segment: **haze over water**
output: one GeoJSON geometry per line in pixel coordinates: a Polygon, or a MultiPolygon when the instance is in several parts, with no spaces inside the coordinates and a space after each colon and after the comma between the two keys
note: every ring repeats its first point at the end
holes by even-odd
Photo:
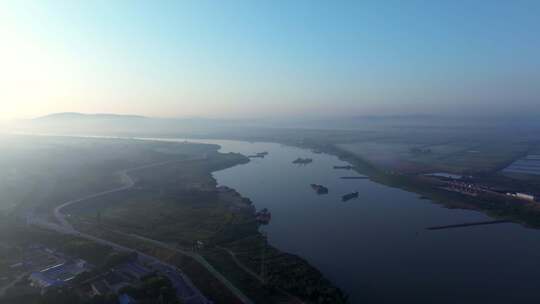
{"type": "Polygon", "coordinates": [[[270,243],[284,251],[300,255],[319,269],[350,296],[351,303],[396,303],[409,301],[415,303],[528,303],[536,299],[540,272],[540,232],[514,224],[502,224],[430,231],[425,227],[491,220],[486,215],[472,211],[447,209],[428,200],[422,200],[415,194],[378,184],[368,180],[343,180],[338,177],[354,175],[352,171],[334,170],[332,166],[344,164],[335,157],[271,143],[256,143],[200,140],[221,145],[221,152],[239,152],[247,155],[268,150],[269,154],[265,159],[254,159],[249,163],[213,173],[219,184],[231,187],[252,200],[257,209],[269,208],[273,216],[271,224],[263,228],[268,234],[270,243]],[[310,187],[311,183],[323,184],[329,188],[330,194],[319,196],[310,187]],[[296,157],[313,157],[313,163],[305,166],[291,164],[296,157]],[[360,198],[346,202],[341,201],[341,195],[358,190],[360,198]]]}

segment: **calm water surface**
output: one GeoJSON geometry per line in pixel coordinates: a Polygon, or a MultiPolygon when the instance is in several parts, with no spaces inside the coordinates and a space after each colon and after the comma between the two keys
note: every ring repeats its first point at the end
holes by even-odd
{"type": "Polygon", "coordinates": [[[213,173],[219,183],[233,188],[252,200],[258,209],[269,208],[273,216],[272,222],[266,228],[271,244],[285,251],[299,255],[309,261],[350,296],[351,303],[540,303],[540,231],[524,228],[515,224],[502,224],[432,231],[426,231],[425,227],[488,220],[487,216],[477,212],[446,209],[428,200],[420,200],[418,195],[365,180],[343,180],[338,177],[354,175],[352,171],[334,170],[333,165],[346,165],[336,157],[324,154],[315,154],[306,150],[269,143],[252,143],[232,141],[201,140],[223,146],[220,152],[238,152],[247,155],[268,150],[269,154],[265,159],[254,159],[249,163],[213,173]],[[331,192],[319,197],[310,187],[311,182],[327,186],[331,192]],[[313,158],[313,164],[301,166],[290,163],[299,156],[313,158]],[[360,198],[346,202],[341,202],[341,195],[358,190],[360,198]]]}

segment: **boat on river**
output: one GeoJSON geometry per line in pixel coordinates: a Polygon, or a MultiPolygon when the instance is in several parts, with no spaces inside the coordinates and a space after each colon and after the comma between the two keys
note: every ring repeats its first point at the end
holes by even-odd
{"type": "Polygon", "coordinates": [[[352,170],[354,167],[350,165],[346,165],[342,166],[334,166],[334,169],[341,169],[348,170],[352,170]]]}
{"type": "Polygon", "coordinates": [[[323,186],[324,185],[315,184],[311,184],[312,189],[319,195],[326,194],[329,192],[328,188],[323,186]]]}
{"type": "Polygon", "coordinates": [[[261,224],[267,224],[270,222],[271,218],[271,214],[267,208],[265,208],[256,213],[255,216],[256,221],[260,223],[261,224]]]}
{"type": "Polygon", "coordinates": [[[342,196],[342,201],[345,202],[355,198],[358,198],[359,194],[359,192],[357,191],[355,192],[349,193],[342,196]]]}
{"type": "Polygon", "coordinates": [[[296,164],[308,164],[314,161],[310,158],[298,158],[291,163],[296,164]]]}
{"type": "Polygon", "coordinates": [[[263,158],[269,154],[269,153],[265,151],[266,152],[259,152],[255,154],[247,156],[249,157],[247,158],[263,158]]]}

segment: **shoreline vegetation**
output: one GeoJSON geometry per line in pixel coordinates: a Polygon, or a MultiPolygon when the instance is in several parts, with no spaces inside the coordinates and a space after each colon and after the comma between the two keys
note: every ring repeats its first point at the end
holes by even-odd
{"type": "MultiPolygon", "coordinates": [[[[324,275],[302,257],[284,252],[268,243],[265,237],[259,230],[259,224],[249,226],[256,228],[249,233],[241,232],[242,238],[235,237],[233,233],[223,231],[224,240],[216,240],[206,248],[199,250],[200,254],[219,270],[223,268],[223,274],[240,287],[246,289],[246,293],[258,303],[275,303],[275,301],[285,300],[291,303],[330,303],[334,304],[347,303],[347,296],[323,276],[324,275]],[[261,274],[261,267],[265,268],[264,274],[261,274]],[[231,260],[237,267],[231,267],[231,260]],[[265,263],[262,265],[263,254],[265,263]]],[[[224,187],[225,191],[233,197],[239,198],[255,218],[255,210],[250,199],[243,196],[235,189],[224,187]]],[[[212,181],[210,186],[217,189],[217,182],[213,175],[214,172],[249,163],[249,159],[242,158],[236,163],[210,171],[212,181]]]]}
{"type": "Polygon", "coordinates": [[[521,224],[526,227],[536,229],[540,229],[540,209],[533,203],[528,203],[518,200],[510,198],[501,198],[500,196],[486,195],[473,197],[447,191],[439,188],[442,185],[435,179],[426,177],[422,175],[410,175],[381,169],[358,156],[348,151],[341,149],[333,144],[322,145],[318,144],[305,144],[296,146],[306,149],[316,149],[325,153],[336,156],[341,160],[349,163],[353,165],[356,172],[367,176],[374,182],[418,194],[423,199],[428,199],[434,203],[439,204],[450,209],[463,209],[479,211],[497,220],[502,220],[521,224]]]}
{"type": "MultiPolygon", "coordinates": [[[[234,189],[218,185],[212,173],[250,162],[248,157],[235,153],[221,153],[215,147],[206,153],[208,159],[148,170],[142,170],[134,173],[138,184],[130,194],[116,195],[108,205],[106,198],[99,202],[100,212],[96,215],[92,209],[82,206],[66,211],[73,215],[69,220],[80,230],[157,257],[180,268],[207,297],[216,303],[241,303],[230,291],[231,287],[239,289],[247,298],[256,303],[347,303],[347,296],[320,272],[302,257],[284,252],[269,244],[259,229],[260,225],[255,220],[255,210],[250,199],[243,196],[234,189]],[[227,278],[221,281],[216,278],[216,273],[227,278]],[[153,205],[150,210],[148,203],[153,205]]],[[[94,209],[96,202],[90,202],[94,209]]]]}
{"type": "MultiPolygon", "coordinates": [[[[257,233],[216,246],[205,251],[203,255],[212,259],[221,259],[228,255],[234,258],[236,263],[254,278],[260,281],[267,290],[275,293],[284,295],[295,303],[347,303],[347,296],[331,282],[315,267],[300,256],[287,253],[269,244],[266,238],[257,228],[257,233]]],[[[234,189],[230,189],[234,195],[239,197],[251,207],[252,203],[249,198],[244,197],[234,189]]]]}
{"type": "MultiPolygon", "coordinates": [[[[233,189],[218,186],[212,173],[250,162],[245,156],[235,153],[220,153],[217,145],[186,144],[183,149],[190,147],[197,148],[195,153],[207,155],[207,159],[180,166],[173,166],[135,173],[138,186],[128,194],[115,195],[110,202],[106,197],[98,202],[90,202],[95,211],[73,210],[71,221],[84,231],[95,233],[119,243],[158,257],[177,266],[187,274],[201,291],[216,303],[238,303],[238,299],[198,261],[199,257],[208,263],[255,303],[347,303],[347,296],[314,267],[301,257],[283,252],[268,244],[254,219],[255,210],[250,200],[233,189]],[[203,240],[205,245],[201,248],[193,248],[197,240],[203,240]],[[96,214],[95,207],[107,209],[96,214]],[[195,253],[196,257],[182,253],[187,251],[195,253]],[[156,246],[156,241],[164,246],[156,246]]],[[[517,222],[529,227],[540,228],[540,212],[529,205],[510,198],[490,197],[470,197],[440,189],[435,179],[413,174],[404,174],[379,168],[358,156],[331,143],[301,143],[289,141],[257,140],[278,143],[327,153],[353,165],[355,171],[378,183],[416,193],[420,197],[449,208],[478,210],[496,219],[517,222]]],[[[147,141],[148,146],[157,146],[146,158],[170,156],[177,152],[173,149],[179,143],[171,143],[147,141]]],[[[143,142],[136,140],[142,146],[147,146],[143,142]]]]}
{"type": "Polygon", "coordinates": [[[128,190],[81,201],[62,210],[70,224],[77,230],[156,257],[169,264],[177,266],[203,294],[215,303],[347,303],[347,297],[308,262],[299,256],[286,253],[268,244],[255,220],[255,210],[250,200],[233,189],[219,186],[211,173],[249,162],[242,154],[217,152],[220,146],[186,142],[172,143],[148,140],[70,137],[14,136],[6,139],[13,148],[13,156],[18,150],[28,151],[22,164],[10,159],[12,153],[5,156],[7,164],[26,167],[14,180],[30,180],[43,187],[22,187],[10,189],[13,199],[19,202],[16,206],[1,212],[0,224],[18,228],[4,231],[16,239],[19,228],[29,233],[48,232],[25,224],[28,214],[53,221],[51,210],[63,202],[85,195],[110,189],[110,183],[118,183],[116,173],[120,170],[152,163],[193,157],[193,160],[129,172],[136,184],[128,190]],[[240,300],[238,290],[250,301],[240,300]],[[41,149],[48,149],[49,153],[33,153],[41,149]],[[48,164],[43,169],[35,164],[48,164]],[[26,175],[37,171],[39,175],[26,175]],[[203,246],[197,246],[199,240],[203,246]]]}

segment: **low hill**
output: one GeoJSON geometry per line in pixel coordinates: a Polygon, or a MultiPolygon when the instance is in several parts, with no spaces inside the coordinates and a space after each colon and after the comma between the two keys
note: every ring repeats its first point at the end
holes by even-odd
{"type": "Polygon", "coordinates": [[[194,118],[158,118],[133,115],[125,115],[104,113],[90,114],[71,112],[62,113],[55,113],[33,119],[16,121],[9,129],[16,132],[68,135],[87,135],[133,137],[212,137],[216,138],[225,132],[229,133],[253,127],[254,123],[246,120],[237,120],[194,118]]]}
{"type": "Polygon", "coordinates": [[[144,119],[147,117],[135,115],[128,115],[110,114],[106,113],[88,114],[73,112],[64,112],[62,113],[55,113],[40,117],[33,119],[40,121],[46,120],[50,121],[55,120],[60,120],[83,119],[111,119],[109,120],[116,119],[144,119]]]}

